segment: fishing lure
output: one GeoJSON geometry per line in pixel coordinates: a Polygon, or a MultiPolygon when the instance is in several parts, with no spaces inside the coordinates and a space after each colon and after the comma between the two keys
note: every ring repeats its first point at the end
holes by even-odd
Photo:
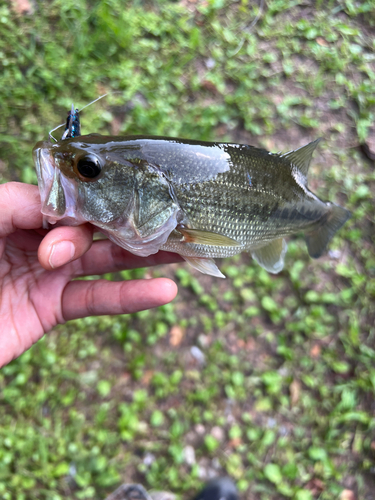
{"type": "Polygon", "coordinates": [[[67,121],[65,130],[62,136],[61,140],[69,139],[77,137],[81,135],[81,128],[79,114],[79,110],[74,108],[74,106],[72,103],[71,109],[68,113],[67,121]]]}
{"type": "Polygon", "coordinates": [[[110,94],[119,93],[117,92],[110,92],[100,96],[83,107],[79,110],[74,108],[74,104],[71,105],[71,109],[68,113],[66,123],[61,124],[56,127],[49,132],[49,137],[51,141],[58,142],[58,140],[51,134],[65,125],[65,129],[61,139],[62,140],[70,139],[78,137],[81,135],[81,129],[80,118],[79,113],[87,107],[110,94]]]}

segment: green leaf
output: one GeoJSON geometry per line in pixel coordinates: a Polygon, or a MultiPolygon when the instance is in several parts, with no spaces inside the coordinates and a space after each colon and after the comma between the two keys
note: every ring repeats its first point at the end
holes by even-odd
{"type": "Polygon", "coordinates": [[[278,304],[270,297],[268,296],[264,296],[266,297],[263,297],[261,302],[262,306],[266,311],[271,312],[277,311],[279,308],[278,304]]]}
{"type": "Polygon", "coordinates": [[[108,396],[111,390],[111,385],[109,381],[106,380],[102,380],[98,382],[97,386],[97,390],[100,396],[104,397],[108,396]]]}
{"type": "Polygon", "coordinates": [[[371,125],[371,121],[368,119],[358,119],[357,123],[356,124],[357,132],[359,140],[360,143],[364,143],[366,140],[368,136],[369,132],[369,128],[371,125]]]}
{"type": "Polygon", "coordinates": [[[338,24],[337,26],[336,24],[336,29],[342,33],[343,34],[352,36],[356,35],[360,34],[359,33],[358,29],[350,27],[350,26],[343,24],[338,24]]]}
{"type": "Polygon", "coordinates": [[[317,447],[311,447],[308,452],[309,456],[312,460],[318,461],[322,461],[326,459],[327,458],[327,454],[325,450],[325,449],[317,447]]]}
{"type": "Polygon", "coordinates": [[[150,420],[151,425],[154,427],[158,427],[162,425],[163,425],[165,419],[164,418],[164,414],[159,410],[155,410],[152,414],[150,420]]]}
{"type": "Polygon", "coordinates": [[[350,368],[349,364],[345,361],[341,361],[337,360],[332,362],[332,369],[336,372],[342,374],[346,373],[348,372],[350,368]]]}
{"type": "Polygon", "coordinates": [[[219,442],[210,434],[209,434],[205,436],[204,441],[206,447],[209,452],[212,452],[216,450],[219,446],[219,442]]]}
{"type": "Polygon", "coordinates": [[[278,465],[277,464],[269,463],[264,468],[264,474],[267,479],[271,482],[275,484],[278,484],[282,482],[282,476],[281,471],[278,465]]]}
{"type": "Polygon", "coordinates": [[[312,492],[304,489],[302,490],[298,490],[295,495],[294,499],[297,500],[313,500],[313,497],[312,492]]]}
{"type": "Polygon", "coordinates": [[[314,290],[309,290],[305,295],[305,301],[309,303],[315,303],[319,301],[319,294],[314,290]]]}
{"type": "Polygon", "coordinates": [[[230,439],[240,438],[242,435],[242,430],[240,426],[236,425],[235,425],[231,427],[228,434],[230,439]]]}
{"type": "Polygon", "coordinates": [[[53,471],[53,475],[56,477],[60,477],[68,474],[69,470],[69,464],[66,462],[61,462],[55,467],[53,471]]]}

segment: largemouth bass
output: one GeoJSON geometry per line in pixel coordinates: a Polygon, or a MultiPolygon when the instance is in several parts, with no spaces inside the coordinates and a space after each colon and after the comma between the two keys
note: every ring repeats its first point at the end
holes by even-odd
{"type": "Polygon", "coordinates": [[[42,203],[42,209],[46,222],[74,225],[89,222],[98,228],[114,242],[134,254],[145,256],[155,253],[160,249],[178,253],[195,268],[204,273],[223,278],[213,259],[232,256],[248,250],[257,262],[269,272],[278,274],[283,268],[287,245],[284,238],[304,231],[309,255],[315,259],[322,255],[334,234],[350,218],[350,212],[334,203],[322,201],[307,188],[307,174],[312,155],[319,139],[299,149],[283,154],[275,154],[248,145],[207,142],[150,136],[115,137],[92,134],[65,139],[55,143],[39,142],[33,151],[42,203]]]}

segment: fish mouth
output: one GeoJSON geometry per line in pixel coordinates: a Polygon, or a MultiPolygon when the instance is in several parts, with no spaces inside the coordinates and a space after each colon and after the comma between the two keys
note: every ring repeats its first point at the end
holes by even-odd
{"type": "Polygon", "coordinates": [[[55,224],[58,222],[62,225],[78,225],[86,221],[77,219],[77,205],[76,201],[78,196],[77,186],[74,180],[67,178],[56,165],[54,157],[51,151],[51,145],[47,142],[37,144],[33,151],[34,163],[35,163],[42,206],[43,222],[43,227],[48,229],[49,224],[55,224]]]}

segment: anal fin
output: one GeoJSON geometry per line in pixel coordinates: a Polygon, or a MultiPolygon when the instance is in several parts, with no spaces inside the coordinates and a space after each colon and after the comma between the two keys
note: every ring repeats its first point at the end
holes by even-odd
{"type": "Polygon", "coordinates": [[[274,274],[279,273],[283,269],[284,265],[284,259],[287,249],[287,244],[283,238],[279,238],[256,250],[251,250],[252,256],[257,263],[269,272],[274,274]]]}
{"type": "Polygon", "coordinates": [[[182,255],[182,256],[186,261],[189,264],[194,268],[201,272],[201,273],[221,278],[225,278],[225,277],[218,268],[215,263],[213,259],[205,258],[190,257],[182,255]]]}

